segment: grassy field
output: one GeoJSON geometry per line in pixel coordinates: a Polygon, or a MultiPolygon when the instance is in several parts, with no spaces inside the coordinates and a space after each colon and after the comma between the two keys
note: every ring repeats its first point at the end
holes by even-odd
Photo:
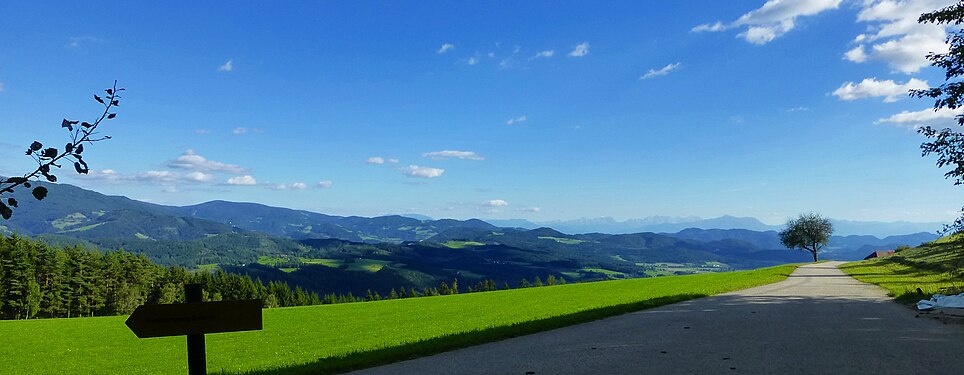
{"type": "Polygon", "coordinates": [[[879,285],[888,290],[891,296],[904,303],[912,303],[922,299],[929,299],[933,293],[954,294],[964,292],[964,235],[951,238],[943,238],[916,248],[901,251],[891,257],[844,264],[839,268],[858,280],[879,285]],[[918,293],[917,288],[921,289],[925,294],[918,293]]]}
{"type": "MultiPolygon", "coordinates": [[[[751,271],[560,285],[548,287],[361,303],[273,309],[264,310],[264,331],[207,335],[208,372],[272,374],[337,372],[384,363],[592,320],[670,303],[784,280],[796,266],[789,265],[751,271]]],[[[18,321],[0,321],[0,369],[9,374],[182,374],[186,372],[186,341],[184,337],[137,339],[124,325],[125,317],[104,317],[18,321]]]]}
{"type": "Polygon", "coordinates": [[[472,241],[447,241],[441,245],[454,249],[461,249],[472,246],[484,246],[485,244],[480,242],[472,241]]]}

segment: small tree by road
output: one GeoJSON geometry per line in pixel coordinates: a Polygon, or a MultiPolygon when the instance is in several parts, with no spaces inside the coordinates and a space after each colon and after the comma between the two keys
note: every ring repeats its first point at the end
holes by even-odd
{"type": "Polygon", "coordinates": [[[802,214],[797,218],[787,219],[786,228],[779,233],[782,244],[791,249],[796,248],[809,251],[812,255],[814,262],[818,262],[818,253],[822,247],[826,246],[829,242],[830,237],[833,231],[832,223],[826,218],[814,213],[802,214]]]}

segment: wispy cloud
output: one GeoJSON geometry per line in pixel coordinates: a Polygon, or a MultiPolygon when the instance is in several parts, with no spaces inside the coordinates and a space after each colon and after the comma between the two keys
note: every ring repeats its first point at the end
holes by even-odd
{"type": "Polygon", "coordinates": [[[422,156],[428,158],[438,160],[450,158],[454,158],[472,160],[485,160],[485,158],[471,151],[445,150],[443,151],[439,151],[423,153],[422,156]]]}
{"type": "Polygon", "coordinates": [[[381,157],[375,156],[367,159],[366,162],[368,164],[381,165],[385,163],[385,159],[381,157]]]}
{"type": "Polygon", "coordinates": [[[228,61],[221,65],[217,68],[217,71],[222,72],[229,72],[233,71],[233,60],[228,60],[228,61]]]}
{"type": "Polygon", "coordinates": [[[103,39],[91,36],[81,36],[79,37],[72,37],[68,38],[68,46],[72,48],[79,48],[87,44],[102,43],[105,41],[103,39]]]}
{"type": "Polygon", "coordinates": [[[0,92],[4,91],[5,88],[3,83],[1,81],[0,83],[0,92]]]}
{"type": "Polygon", "coordinates": [[[789,108],[784,111],[792,113],[795,112],[804,112],[812,110],[808,107],[803,106],[799,106],[797,107],[789,108]]]}
{"type": "Polygon", "coordinates": [[[320,181],[315,185],[319,188],[325,189],[330,188],[332,187],[333,183],[331,180],[322,180],[324,181],[320,181]]]}
{"type": "Polygon", "coordinates": [[[501,199],[493,199],[495,200],[490,200],[483,202],[483,206],[488,207],[505,207],[509,205],[510,204],[506,201],[501,199]]]}
{"type": "Polygon", "coordinates": [[[473,56],[466,59],[465,62],[469,65],[476,65],[478,64],[480,60],[477,56],[473,56]]]}
{"type": "Polygon", "coordinates": [[[760,45],[768,43],[785,34],[795,28],[797,17],[812,16],[828,10],[838,8],[843,0],[769,0],[759,8],[744,14],[736,20],[730,23],[717,22],[698,25],[692,28],[692,32],[718,32],[730,29],[747,27],[744,31],[737,35],[750,43],[760,45]]]}
{"type": "Polygon", "coordinates": [[[582,57],[586,56],[589,52],[590,44],[587,42],[583,42],[573,47],[573,51],[569,52],[568,56],[573,57],[582,57]]]}
{"type": "Polygon", "coordinates": [[[279,190],[304,190],[308,188],[308,185],[302,182],[297,182],[293,183],[283,184],[285,183],[273,185],[272,188],[279,190]]]}
{"type": "Polygon", "coordinates": [[[130,183],[135,182],[140,183],[163,184],[190,183],[211,183],[216,179],[215,175],[209,173],[199,172],[180,173],[171,171],[167,171],[151,170],[144,172],[129,174],[119,173],[112,169],[106,169],[102,170],[91,170],[85,175],[77,175],[78,178],[92,180],[98,180],[113,183],[130,183]]]}
{"type": "Polygon", "coordinates": [[[722,22],[718,21],[711,24],[703,24],[695,26],[690,30],[693,32],[718,32],[728,29],[722,22]]]}
{"type": "Polygon", "coordinates": [[[226,184],[230,185],[234,185],[249,186],[257,185],[257,180],[253,176],[249,175],[240,176],[232,177],[226,180],[226,184]]]}
{"type": "Polygon", "coordinates": [[[250,133],[263,133],[263,130],[259,128],[235,127],[237,128],[232,129],[232,134],[237,135],[242,135],[250,133]]]}
{"type": "Polygon", "coordinates": [[[865,98],[884,97],[883,102],[894,102],[908,95],[909,90],[916,89],[925,89],[929,87],[928,82],[913,78],[902,84],[897,83],[893,80],[878,80],[875,78],[867,78],[859,83],[847,82],[843,84],[831,94],[842,100],[849,101],[865,98]]]}
{"type": "Polygon", "coordinates": [[[666,76],[671,72],[677,69],[681,66],[681,62],[675,62],[667,65],[659,69],[649,69],[645,74],[640,77],[640,80],[645,80],[661,76],[666,76]]]}
{"type": "Polygon", "coordinates": [[[523,208],[519,210],[523,212],[537,213],[541,212],[541,208],[539,207],[526,207],[528,208],[523,208]]]}
{"type": "Polygon", "coordinates": [[[437,51],[438,54],[444,54],[449,51],[455,49],[455,45],[450,43],[445,43],[441,45],[441,46],[437,51]]]}
{"type": "Polygon", "coordinates": [[[889,123],[894,125],[914,128],[925,125],[937,127],[949,127],[957,125],[956,117],[964,114],[964,106],[953,110],[945,108],[936,111],[932,109],[926,109],[918,111],[903,111],[886,118],[877,120],[875,123],[889,123]]]}
{"type": "Polygon", "coordinates": [[[516,118],[512,118],[506,121],[506,125],[513,125],[519,123],[521,123],[527,121],[527,117],[526,115],[522,115],[516,118]]]}
{"type": "Polygon", "coordinates": [[[207,129],[196,129],[194,132],[195,134],[200,135],[206,135],[211,133],[211,130],[207,129]]]}
{"type": "Polygon", "coordinates": [[[554,50],[545,50],[537,53],[529,59],[531,60],[541,58],[549,58],[554,56],[555,52],[554,50]]]}
{"type": "Polygon", "coordinates": [[[206,172],[222,172],[230,174],[243,174],[247,173],[248,169],[237,165],[228,164],[209,160],[198,154],[194,150],[190,149],[185,151],[182,155],[167,163],[168,168],[183,169],[206,172]]]}
{"type": "Polygon", "coordinates": [[[433,178],[440,177],[444,173],[444,169],[438,168],[418,166],[416,165],[410,165],[407,167],[399,169],[406,175],[410,177],[417,178],[433,178]]]}

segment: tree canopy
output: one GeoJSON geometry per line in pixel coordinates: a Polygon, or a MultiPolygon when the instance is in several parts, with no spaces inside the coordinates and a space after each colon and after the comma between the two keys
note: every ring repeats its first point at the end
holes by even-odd
{"type": "Polygon", "coordinates": [[[814,262],[818,261],[818,253],[820,249],[828,244],[831,235],[833,231],[832,223],[826,218],[814,213],[802,214],[797,218],[788,219],[785,229],[780,232],[779,235],[782,244],[791,249],[796,248],[809,251],[812,254],[814,262]]]}
{"type": "MultiPolygon", "coordinates": [[[[958,29],[948,35],[946,42],[950,47],[946,53],[928,53],[927,58],[935,66],[945,70],[945,82],[938,87],[911,91],[911,96],[934,98],[934,110],[956,110],[964,105],[964,83],[961,78],[964,74],[964,30],[958,29]]],[[[936,154],[938,168],[948,166],[952,169],[945,173],[945,178],[954,180],[955,185],[964,184],[964,134],[949,128],[938,130],[929,126],[923,126],[917,131],[930,140],[921,144],[922,156],[936,154]]],[[[964,0],[955,4],[920,16],[918,23],[933,23],[939,25],[960,25],[964,20],[964,0]]],[[[964,232],[964,207],[962,213],[954,222],[944,228],[944,233],[955,233],[964,232]]],[[[955,115],[958,125],[964,126],[964,114],[955,115]]]]}

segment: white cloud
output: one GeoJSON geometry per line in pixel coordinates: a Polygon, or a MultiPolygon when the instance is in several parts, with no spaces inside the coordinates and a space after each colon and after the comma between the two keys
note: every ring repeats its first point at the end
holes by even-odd
{"type": "Polygon", "coordinates": [[[519,123],[521,123],[527,121],[527,116],[525,115],[521,115],[521,116],[507,120],[506,124],[509,125],[513,125],[519,123]]]}
{"type": "Polygon", "coordinates": [[[479,58],[474,56],[466,59],[466,63],[469,65],[475,65],[479,63],[479,58]]]}
{"type": "Polygon", "coordinates": [[[194,150],[189,149],[176,159],[167,163],[167,167],[178,169],[184,169],[207,172],[222,172],[232,174],[242,174],[247,173],[247,169],[236,165],[228,164],[209,160],[200,155],[196,154],[194,150]]]}
{"type": "Polygon", "coordinates": [[[574,57],[582,57],[586,56],[589,52],[590,45],[587,41],[574,46],[572,51],[567,56],[574,57]]]}
{"type": "Polygon", "coordinates": [[[253,176],[249,175],[240,176],[232,177],[226,180],[227,185],[245,185],[249,186],[258,184],[256,180],[253,176]]]}
{"type": "Polygon", "coordinates": [[[798,112],[804,112],[812,110],[808,107],[802,106],[798,106],[800,107],[797,107],[786,109],[786,112],[791,112],[789,113],[798,112]]]}
{"type": "Polygon", "coordinates": [[[211,183],[216,178],[213,174],[201,172],[192,172],[184,174],[171,171],[150,170],[145,172],[130,174],[125,174],[119,173],[111,169],[99,170],[90,170],[88,174],[84,175],[77,175],[80,178],[105,181],[111,183],[129,183],[134,182],[156,184],[172,184],[181,182],[194,183],[211,183]]]}
{"type": "Polygon", "coordinates": [[[394,163],[399,163],[399,160],[394,158],[390,158],[385,160],[388,161],[386,162],[396,164],[394,163]]]}
{"type": "Polygon", "coordinates": [[[4,91],[4,87],[5,88],[3,83],[1,81],[0,84],[0,92],[4,91]]]}
{"type": "Polygon", "coordinates": [[[385,159],[381,157],[375,156],[376,157],[371,157],[366,160],[366,164],[371,164],[380,165],[385,163],[385,159]]]}
{"type": "Polygon", "coordinates": [[[936,127],[948,127],[958,125],[955,117],[964,114],[964,106],[953,110],[944,108],[937,111],[930,109],[926,109],[918,111],[903,111],[884,119],[879,119],[874,123],[890,123],[899,126],[911,127],[915,128],[919,126],[928,125],[936,127]]]}
{"type": "Polygon", "coordinates": [[[278,184],[273,187],[274,188],[278,190],[304,190],[308,188],[307,184],[306,184],[302,182],[294,182],[296,183],[284,184],[278,184]]]}
{"type": "Polygon", "coordinates": [[[858,14],[857,21],[870,24],[868,33],[858,35],[853,41],[859,45],[845,53],[844,58],[853,62],[860,63],[870,60],[878,60],[886,62],[891,69],[908,74],[917,72],[930,63],[925,57],[929,52],[942,53],[947,51],[947,46],[944,42],[947,35],[945,25],[923,24],[916,22],[921,14],[948,6],[952,2],[945,0],[863,0],[862,9],[858,14]],[[869,45],[869,51],[864,48],[869,45]]]}
{"type": "Polygon", "coordinates": [[[727,28],[722,22],[718,21],[712,24],[703,24],[695,26],[690,30],[693,32],[717,32],[725,30],[727,28]]]}
{"type": "Polygon", "coordinates": [[[444,169],[428,167],[424,167],[415,165],[410,165],[407,167],[399,169],[406,175],[410,177],[421,178],[431,178],[440,177],[444,173],[444,169]]]}
{"type": "Polygon", "coordinates": [[[333,184],[334,183],[330,180],[322,180],[324,181],[320,181],[315,185],[319,188],[325,188],[323,189],[331,188],[333,184]]]}
{"type": "Polygon", "coordinates": [[[234,127],[236,128],[232,129],[232,134],[237,135],[243,135],[249,133],[263,133],[263,130],[258,128],[234,127]]]}
{"type": "Polygon", "coordinates": [[[216,178],[213,174],[196,171],[194,172],[187,173],[184,177],[186,180],[198,182],[211,182],[216,178]]]}
{"type": "Polygon", "coordinates": [[[894,102],[907,95],[909,90],[914,89],[925,89],[929,87],[927,82],[919,79],[912,78],[905,83],[899,84],[892,80],[887,80],[879,81],[875,78],[867,78],[859,83],[847,82],[842,85],[831,94],[842,100],[850,101],[865,98],[884,97],[883,102],[894,102]]]}
{"type": "Polygon", "coordinates": [[[554,56],[555,51],[553,50],[545,50],[539,52],[532,57],[531,56],[530,60],[540,58],[549,58],[554,56]]]}
{"type": "Polygon", "coordinates": [[[541,208],[539,207],[527,207],[529,208],[525,208],[521,209],[521,211],[526,212],[537,213],[541,212],[541,208]]]}
{"type": "Polygon", "coordinates": [[[768,0],[764,5],[743,15],[733,22],[728,24],[718,21],[711,24],[703,24],[693,27],[690,31],[697,32],[717,32],[729,29],[746,27],[745,31],[737,35],[752,44],[765,44],[770,42],[792,30],[796,25],[796,18],[806,16],[812,16],[828,10],[838,8],[842,0],[768,0]]]}
{"type": "Polygon", "coordinates": [[[445,43],[441,45],[441,46],[437,51],[438,54],[444,54],[449,51],[455,49],[455,44],[445,43]]]}
{"type": "MultiPolygon", "coordinates": [[[[858,63],[862,63],[866,61],[868,57],[865,51],[864,45],[860,45],[855,47],[844,54],[844,59],[849,61],[858,63]]],[[[863,36],[863,34],[860,35],[863,36]]]]}
{"type": "Polygon", "coordinates": [[[500,199],[496,199],[494,200],[490,200],[483,203],[483,206],[488,207],[504,207],[509,205],[509,203],[504,200],[500,199]]]}
{"type": "Polygon", "coordinates": [[[655,69],[649,69],[644,75],[640,77],[640,80],[644,80],[649,79],[656,77],[668,75],[671,72],[677,69],[681,66],[681,62],[672,63],[665,66],[657,70],[655,69]]]}
{"type": "Polygon", "coordinates": [[[233,60],[228,60],[227,62],[221,65],[217,68],[217,71],[222,72],[231,72],[233,69],[233,60]]]}
{"type": "Polygon", "coordinates": [[[476,154],[475,152],[471,151],[446,150],[440,151],[423,153],[422,156],[428,158],[437,160],[449,158],[453,158],[473,160],[485,160],[485,158],[476,154]]]}

